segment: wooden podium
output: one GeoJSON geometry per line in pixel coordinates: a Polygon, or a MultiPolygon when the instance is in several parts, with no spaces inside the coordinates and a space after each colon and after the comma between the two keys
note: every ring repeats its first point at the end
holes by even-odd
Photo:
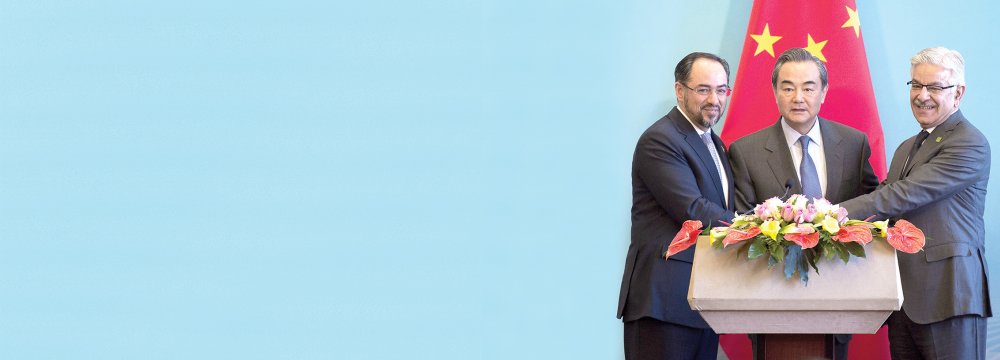
{"type": "Polygon", "coordinates": [[[717,333],[765,334],[758,346],[759,360],[793,359],[832,357],[832,338],[823,334],[875,333],[893,311],[900,309],[903,298],[895,250],[883,241],[874,241],[866,245],[866,258],[852,258],[846,265],[838,258],[820,260],[818,264],[820,273],[810,272],[808,285],[801,282],[797,276],[787,280],[779,264],[769,270],[766,257],[750,260],[737,256],[736,246],[721,250],[712,249],[707,236],[700,236],[696,246],[688,297],[691,308],[697,311],[717,333]]]}

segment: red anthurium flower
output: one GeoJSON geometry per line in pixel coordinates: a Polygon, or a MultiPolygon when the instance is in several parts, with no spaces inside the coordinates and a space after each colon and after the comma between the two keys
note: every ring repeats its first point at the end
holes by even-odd
{"type": "Polygon", "coordinates": [[[832,239],[843,243],[850,242],[856,242],[862,244],[867,244],[873,240],[871,229],[869,226],[862,224],[854,225],[842,227],[837,234],[832,236],[832,239]]]}
{"type": "Polygon", "coordinates": [[[701,232],[702,223],[697,220],[688,220],[683,223],[681,229],[672,240],[664,257],[667,258],[688,248],[692,245],[696,243],[698,236],[701,232]]]}
{"type": "Polygon", "coordinates": [[[798,233],[787,233],[783,235],[784,239],[791,241],[796,244],[800,246],[804,249],[815,247],[819,242],[819,232],[813,232],[808,234],[798,233]]]}
{"type": "Polygon", "coordinates": [[[731,229],[723,240],[723,245],[727,246],[738,243],[745,240],[749,239],[761,234],[761,229],[756,226],[746,230],[731,229]]]}
{"type": "Polygon", "coordinates": [[[925,236],[922,231],[911,223],[905,220],[900,220],[895,223],[895,226],[888,228],[886,239],[889,244],[897,250],[908,253],[915,253],[923,249],[925,242],[925,236]]]}

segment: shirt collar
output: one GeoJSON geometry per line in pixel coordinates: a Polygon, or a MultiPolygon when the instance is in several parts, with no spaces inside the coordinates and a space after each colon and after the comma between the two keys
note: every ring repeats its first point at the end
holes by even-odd
{"type": "Polygon", "coordinates": [[[708,131],[704,131],[700,129],[700,127],[693,123],[689,117],[679,105],[677,109],[692,126],[696,131],[699,136],[699,137],[708,132],[712,132],[710,128],[708,131]]]}
{"type": "MultiPolygon", "coordinates": [[[[796,145],[802,135],[788,125],[783,118],[780,121],[781,127],[787,143],[790,148],[796,145]]],[[[819,118],[813,126],[805,135],[809,136],[812,142],[822,147],[823,143],[822,135],[819,124],[819,118]]]]}

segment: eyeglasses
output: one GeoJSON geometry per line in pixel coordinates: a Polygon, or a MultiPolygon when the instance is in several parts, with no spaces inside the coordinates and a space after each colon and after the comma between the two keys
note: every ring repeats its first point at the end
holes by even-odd
{"type": "Polygon", "coordinates": [[[719,97],[729,96],[732,92],[732,88],[727,85],[715,89],[705,86],[700,87],[696,88],[691,88],[685,84],[681,83],[682,86],[693,91],[697,94],[701,96],[706,96],[713,92],[719,97]]]}
{"type": "Polygon", "coordinates": [[[909,85],[912,92],[920,92],[922,88],[926,88],[930,94],[938,94],[948,89],[955,87],[956,85],[945,86],[931,85],[924,85],[912,80],[907,82],[907,85],[909,85]]]}

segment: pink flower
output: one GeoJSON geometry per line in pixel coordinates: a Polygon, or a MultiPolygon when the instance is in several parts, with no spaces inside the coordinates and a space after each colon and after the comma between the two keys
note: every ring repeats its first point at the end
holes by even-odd
{"type": "Polygon", "coordinates": [[[843,243],[850,242],[856,242],[862,244],[867,244],[873,240],[871,230],[868,225],[860,224],[856,225],[841,227],[838,233],[832,236],[832,239],[843,243]]]}
{"type": "Polygon", "coordinates": [[[845,208],[839,207],[838,207],[836,211],[836,216],[837,214],[838,222],[841,224],[845,224],[848,219],[848,212],[845,208]]]}
{"type": "Polygon", "coordinates": [[[802,214],[803,219],[804,221],[802,222],[813,222],[817,213],[817,211],[814,205],[813,204],[809,204],[806,209],[802,214]]]}
{"type": "Polygon", "coordinates": [[[886,240],[891,246],[900,251],[912,254],[922,250],[925,244],[925,236],[922,231],[911,223],[905,220],[898,220],[894,226],[887,229],[887,233],[886,240]]]}
{"type": "Polygon", "coordinates": [[[665,259],[688,248],[692,245],[696,243],[698,236],[701,232],[702,223],[697,220],[688,220],[683,223],[681,230],[677,233],[669,246],[667,251],[664,255],[665,259]]]}
{"type": "Polygon", "coordinates": [[[800,246],[804,249],[815,247],[819,242],[819,233],[817,232],[807,233],[788,233],[784,234],[784,239],[788,240],[800,246]]]}
{"type": "Polygon", "coordinates": [[[761,234],[761,229],[756,226],[746,230],[731,229],[723,240],[723,245],[726,246],[738,243],[745,240],[749,239],[761,234]]]}
{"type": "Polygon", "coordinates": [[[794,210],[791,205],[787,204],[786,204],[783,209],[782,214],[782,219],[787,222],[791,222],[793,219],[795,214],[794,210]]]}

